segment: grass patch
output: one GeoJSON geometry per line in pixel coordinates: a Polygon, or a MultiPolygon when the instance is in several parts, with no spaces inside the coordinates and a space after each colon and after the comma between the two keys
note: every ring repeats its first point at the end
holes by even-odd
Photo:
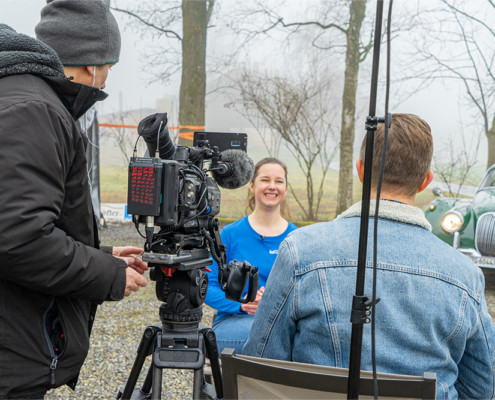
{"type": "Polygon", "coordinates": [[[101,165],[100,170],[100,197],[102,203],[127,203],[128,172],[128,165],[101,165]]]}

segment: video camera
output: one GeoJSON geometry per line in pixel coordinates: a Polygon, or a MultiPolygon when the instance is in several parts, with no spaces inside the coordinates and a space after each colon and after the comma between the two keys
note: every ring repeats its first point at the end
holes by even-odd
{"type": "Polygon", "coordinates": [[[156,281],[156,296],[163,303],[159,310],[162,323],[198,323],[202,316],[201,308],[206,296],[208,280],[205,270],[212,262],[210,256],[217,262],[219,269],[219,282],[228,299],[243,303],[254,301],[258,287],[258,270],[247,263],[233,262],[226,266],[225,246],[221,242],[218,219],[214,217],[220,212],[221,194],[219,187],[234,189],[249,183],[254,171],[254,164],[244,150],[248,147],[246,134],[195,132],[194,147],[177,146],[172,142],[167,126],[167,113],[157,113],[144,118],[138,125],[138,133],[146,142],[149,156],[138,157],[135,149],[129,165],[128,200],[128,213],[133,215],[133,220],[138,231],[145,240],[143,260],[149,262],[151,279],[156,281]],[[249,279],[248,293],[245,299],[240,298],[249,279]],[[145,235],[141,234],[138,224],[145,224],[145,235]],[[204,163],[208,161],[210,166],[205,170],[204,163]]]}

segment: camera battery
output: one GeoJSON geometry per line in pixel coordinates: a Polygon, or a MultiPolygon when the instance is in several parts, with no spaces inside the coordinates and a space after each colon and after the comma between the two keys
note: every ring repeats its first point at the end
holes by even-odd
{"type": "Polygon", "coordinates": [[[160,213],[160,200],[163,168],[161,158],[144,158],[132,157],[129,166],[128,195],[128,214],[144,216],[158,216],[160,213]]]}
{"type": "Polygon", "coordinates": [[[179,165],[177,161],[173,160],[161,160],[163,165],[162,190],[162,196],[161,200],[162,204],[160,214],[161,215],[155,218],[155,225],[160,226],[172,226],[176,224],[178,220],[177,204],[179,196],[179,165]]]}

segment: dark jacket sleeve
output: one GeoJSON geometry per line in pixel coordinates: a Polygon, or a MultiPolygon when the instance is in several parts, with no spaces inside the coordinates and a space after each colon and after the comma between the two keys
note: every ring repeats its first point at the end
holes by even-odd
{"type": "Polygon", "coordinates": [[[108,254],[112,255],[113,253],[113,246],[101,246],[100,244],[100,250],[108,254]]]}
{"type": "Polygon", "coordinates": [[[67,119],[46,103],[38,101],[28,101],[0,110],[0,158],[3,164],[0,173],[0,278],[12,281],[31,289],[52,295],[71,297],[98,302],[123,299],[126,278],[124,261],[75,240],[56,226],[67,194],[66,181],[76,154],[72,127],[67,119]]]}

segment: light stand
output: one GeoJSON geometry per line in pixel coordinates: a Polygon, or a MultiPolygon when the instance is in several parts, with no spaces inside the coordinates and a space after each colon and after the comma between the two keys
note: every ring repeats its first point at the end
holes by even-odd
{"type": "Polygon", "coordinates": [[[356,285],[356,292],[353,299],[351,318],[352,326],[348,388],[348,399],[358,399],[359,395],[363,329],[364,323],[369,323],[370,319],[372,302],[369,296],[364,295],[368,234],[371,191],[375,132],[378,122],[384,122],[384,118],[375,117],[376,111],[377,93],[382,23],[383,17],[383,0],[378,0],[377,4],[376,15],[374,44],[371,89],[369,115],[366,122],[367,134],[366,139],[361,218],[359,244],[356,285]]]}

